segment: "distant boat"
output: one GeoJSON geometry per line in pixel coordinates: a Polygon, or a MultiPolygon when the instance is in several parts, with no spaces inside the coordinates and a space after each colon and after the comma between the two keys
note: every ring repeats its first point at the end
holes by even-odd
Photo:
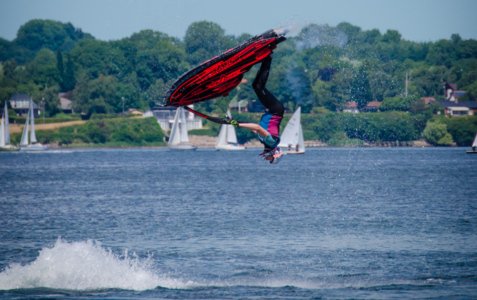
{"type": "Polygon", "coordinates": [[[477,154],[477,133],[476,135],[473,142],[472,146],[472,150],[470,151],[468,151],[465,153],[470,154],[477,154]]]}
{"type": "Polygon", "coordinates": [[[288,154],[304,154],[305,152],[304,140],[303,135],[302,126],[300,122],[301,116],[301,107],[299,107],[292,116],[285,128],[281,136],[280,143],[278,147],[282,148],[283,153],[288,154]]]}
{"type": "MultiPolygon", "coordinates": [[[[241,146],[238,145],[235,129],[232,125],[228,125],[224,124],[221,127],[217,141],[215,147],[218,150],[245,150],[245,147],[241,146]]],[[[227,117],[231,118],[230,109],[226,112],[227,117]]]]}
{"type": "Polygon", "coordinates": [[[34,125],[34,121],[33,102],[34,101],[30,100],[30,105],[25,125],[20,144],[20,150],[23,151],[40,151],[49,150],[49,147],[37,142],[34,125]],[[28,129],[29,123],[31,120],[30,141],[28,139],[28,129]]]}
{"type": "Polygon", "coordinates": [[[172,129],[170,135],[168,146],[169,149],[174,150],[196,150],[197,146],[190,144],[187,131],[187,123],[184,110],[182,107],[178,107],[176,113],[172,129]]]}
{"type": "Polygon", "coordinates": [[[9,122],[7,103],[5,103],[5,108],[4,113],[2,117],[0,128],[0,151],[18,151],[21,149],[18,147],[16,147],[10,144],[9,122]]]}

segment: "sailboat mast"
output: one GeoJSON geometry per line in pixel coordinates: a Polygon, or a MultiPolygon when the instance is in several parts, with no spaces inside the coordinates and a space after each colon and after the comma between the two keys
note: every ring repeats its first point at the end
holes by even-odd
{"type": "Polygon", "coordinates": [[[30,107],[28,112],[27,117],[25,124],[25,127],[22,136],[20,145],[23,146],[27,146],[29,144],[28,139],[28,133],[29,123],[30,111],[31,107],[30,107]]]}
{"type": "Polygon", "coordinates": [[[11,143],[10,139],[9,124],[9,119],[8,112],[7,103],[5,100],[5,114],[4,112],[5,118],[5,143],[7,144],[11,143]]]}
{"type": "Polygon", "coordinates": [[[4,116],[2,113],[2,116],[0,128],[0,147],[5,147],[6,143],[5,145],[5,135],[4,120],[4,116]]]}
{"type": "Polygon", "coordinates": [[[34,125],[34,113],[32,97],[30,101],[31,113],[31,126],[30,139],[30,143],[32,144],[37,142],[34,125]]]}

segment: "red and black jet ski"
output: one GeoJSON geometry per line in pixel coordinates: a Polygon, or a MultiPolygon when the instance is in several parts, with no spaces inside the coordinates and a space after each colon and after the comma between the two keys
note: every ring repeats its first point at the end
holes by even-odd
{"type": "Polygon", "coordinates": [[[270,30],[260,35],[258,35],[244,43],[217,56],[188,71],[178,78],[166,94],[164,101],[164,106],[173,106],[178,107],[209,100],[226,95],[236,87],[241,81],[244,74],[251,69],[253,65],[259,63],[271,53],[276,48],[277,44],[286,40],[286,37],[278,30],[270,30]]]}

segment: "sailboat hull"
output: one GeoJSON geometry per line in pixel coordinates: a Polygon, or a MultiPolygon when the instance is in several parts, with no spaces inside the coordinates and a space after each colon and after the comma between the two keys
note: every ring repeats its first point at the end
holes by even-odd
{"type": "Polygon", "coordinates": [[[0,151],[9,152],[15,151],[19,151],[21,149],[12,145],[7,145],[3,147],[0,147],[0,151]]]}
{"type": "Polygon", "coordinates": [[[198,147],[194,145],[182,144],[173,145],[169,144],[168,147],[171,150],[196,150],[197,148],[198,147]]]}
{"type": "Polygon", "coordinates": [[[214,147],[218,150],[236,151],[239,150],[243,150],[247,149],[243,146],[239,146],[231,144],[226,144],[228,145],[218,145],[214,147]]]}
{"type": "Polygon", "coordinates": [[[20,146],[20,150],[23,151],[43,151],[51,149],[47,146],[43,146],[42,144],[32,144],[30,145],[24,146],[20,146]]]}
{"type": "Polygon", "coordinates": [[[467,154],[477,154],[477,151],[466,151],[467,154]]]}
{"type": "Polygon", "coordinates": [[[304,150],[300,151],[292,151],[294,150],[287,151],[283,151],[282,149],[283,154],[289,155],[292,154],[304,154],[305,152],[304,150]]]}

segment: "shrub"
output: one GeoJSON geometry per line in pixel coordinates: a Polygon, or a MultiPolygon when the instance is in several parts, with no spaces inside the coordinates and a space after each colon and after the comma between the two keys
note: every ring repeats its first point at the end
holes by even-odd
{"type": "Polygon", "coordinates": [[[431,122],[429,121],[426,126],[426,127],[423,132],[422,135],[425,140],[431,144],[435,145],[439,144],[444,145],[448,145],[452,143],[452,137],[447,131],[447,126],[444,124],[435,122],[431,122]],[[448,143],[448,142],[450,138],[450,143],[448,143]]]}
{"type": "Polygon", "coordinates": [[[458,146],[471,146],[476,133],[477,133],[477,116],[460,116],[458,117],[454,117],[438,118],[436,122],[442,123],[447,125],[447,130],[452,136],[458,146]]]}

